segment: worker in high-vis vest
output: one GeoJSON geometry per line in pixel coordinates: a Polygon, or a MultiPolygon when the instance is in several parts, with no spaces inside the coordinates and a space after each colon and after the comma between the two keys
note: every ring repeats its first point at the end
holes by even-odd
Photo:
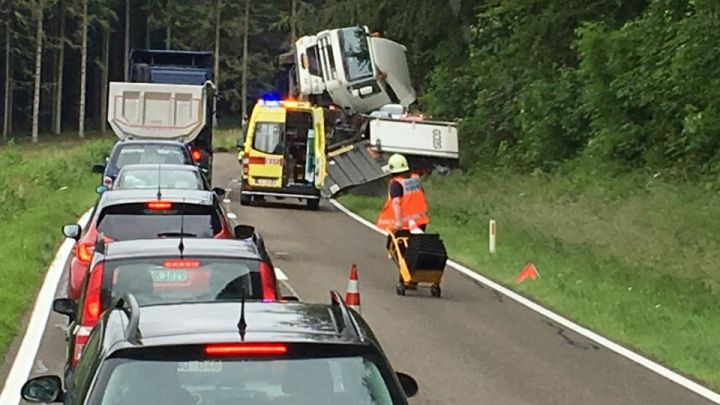
{"type": "Polygon", "coordinates": [[[424,192],[418,175],[411,173],[407,160],[402,154],[395,154],[390,157],[388,164],[392,176],[389,182],[387,200],[379,215],[376,225],[383,230],[411,230],[412,227],[416,226],[424,231],[429,220],[424,192]]]}

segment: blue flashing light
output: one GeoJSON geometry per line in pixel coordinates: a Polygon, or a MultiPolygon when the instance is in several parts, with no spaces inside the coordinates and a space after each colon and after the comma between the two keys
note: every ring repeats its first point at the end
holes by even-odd
{"type": "Polygon", "coordinates": [[[259,102],[262,106],[269,107],[278,107],[280,106],[280,102],[275,100],[266,100],[263,99],[259,100],[259,102]]]}

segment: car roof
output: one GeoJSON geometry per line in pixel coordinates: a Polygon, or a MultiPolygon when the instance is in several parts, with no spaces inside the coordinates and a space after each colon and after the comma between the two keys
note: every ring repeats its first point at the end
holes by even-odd
{"type": "MultiPolygon", "coordinates": [[[[183,255],[189,257],[212,257],[235,258],[260,259],[255,245],[251,240],[225,239],[183,238],[182,242],[184,246],[183,255]]],[[[107,260],[131,258],[167,256],[177,256],[179,253],[178,249],[180,238],[163,238],[159,239],[131,240],[111,242],[107,244],[104,255],[107,260]]]]}
{"type": "Polygon", "coordinates": [[[194,165],[190,164],[131,164],[122,167],[119,172],[133,171],[138,170],[149,170],[172,171],[189,171],[198,172],[200,171],[198,167],[194,165]]]}
{"type": "MultiPolygon", "coordinates": [[[[238,326],[242,304],[238,302],[210,302],[206,303],[185,303],[145,306],[140,308],[139,329],[142,347],[174,345],[185,345],[240,341],[238,326]]],[[[247,326],[243,338],[245,342],[323,343],[334,344],[364,344],[369,343],[362,334],[348,333],[338,328],[331,305],[322,304],[249,302],[245,303],[245,320],[247,326]]],[[[117,348],[138,347],[124,339],[124,330],[123,337],[116,336],[117,348]]],[[[127,323],[127,314],[121,310],[112,313],[122,313],[123,320],[119,324],[123,329],[127,323]]]]}
{"type": "MultiPolygon", "coordinates": [[[[133,203],[140,203],[158,199],[158,189],[120,189],[118,190],[108,190],[103,193],[99,205],[103,207],[113,205],[133,203]]],[[[212,205],[216,195],[211,191],[205,190],[181,189],[161,189],[161,200],[180,203],[183,202],[188,204],[207,205],[212,205]]]]}
{"type": "Polygon", "coordinates": [[[126,145],[136,145],[151,144],[155,144],[162,145],[163,144],[171,146],[186,146],[183,142],[179,140],[171,140],[149,139],[123,139],[125,140],[120,140],[116,142],[115,146],[126,145]]]}

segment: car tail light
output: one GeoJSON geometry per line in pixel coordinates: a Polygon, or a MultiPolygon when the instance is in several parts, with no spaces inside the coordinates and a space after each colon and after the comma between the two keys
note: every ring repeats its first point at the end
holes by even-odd
{"type": "Polygon", "coordinates": [[[259,268],[263,294],[263,301],[273,301],[277,300],[276,286],[275,283],[274,271],[266,262],[261,262],[259,268]]]}
{"type": "Polygon", "coordinates": [[[259,355],[285,355],[288,351],[287,346],[283,344],[271,343],[244,343],[242,344],[216,344],[206,345],[204,349],[205,354],[209,356],[236,356],[259,355]]]}
{"type": "Polygon", "coordinates": [[[83,263],[89,263],[92,257],[94,251],[94,247],[92,244],[85,242],[80,242],[76,247],[75,251],[77,260],[83,263]]]}
{"type": "Polygon", "coordinates": [[[95,325],[99,318],[101,310],[101,296],[102,280],[104,271],[104,267],[103,263],[98,263],[92,270],[90,273],[85,296],[83,303],[81,325],[91,327],[95,325]]]}
{"type": "Polygon", "coordinates": [[[173,205],[172,202],[164,201],[159,201],[150,201],[146,203],[146,208],[150,210],[157,211],[163,211],[171,209],[173,205]]]}
{"type": "Polygon", "coordinates": [[[200,161],[200,160],[202,156],[201,151],[197,149],[193,149],[191,153],[191,158],[192,156],[193,161],[197,162],[200,161]]]}
{"type": "Polygon", "coordinates": [[[200,266],[200,261],[195,259],[168,259],[163,262],[163,267],[171,269],[178,269],[199,268],[200,266]]]}
{"type": "Polygon", "coordinates": [[[71,364],[71,368],[75,368],[79,361],[83,351],[84,347],[87,343],[90,334],[92,330],[92,327],[82,326],[78,326],[75,331],[73,339],[72,351],[70,359],[71,364]]]}

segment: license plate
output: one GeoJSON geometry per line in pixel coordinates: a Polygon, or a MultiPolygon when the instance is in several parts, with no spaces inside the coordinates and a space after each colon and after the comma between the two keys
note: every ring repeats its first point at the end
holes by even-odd
{"type": "Polygon", "coordinates": [[[272,185],[275,183],[275,179],[259,178],[257,180],[256,178],[256,183],[260,185],[272,185]]]}
{"type": "Polygon", "coordinates": [[[154,282],[159,283],[183,283],[187,281],[188,275],[186,270],[152,270],[151,273],[154,282]]]}
{"type": "Polygon", "coordinates": [[[178,372],[208,373],[217,373],[222,371],[222,361],[189,361],[185,362],[178,363],[178,372]]]}

